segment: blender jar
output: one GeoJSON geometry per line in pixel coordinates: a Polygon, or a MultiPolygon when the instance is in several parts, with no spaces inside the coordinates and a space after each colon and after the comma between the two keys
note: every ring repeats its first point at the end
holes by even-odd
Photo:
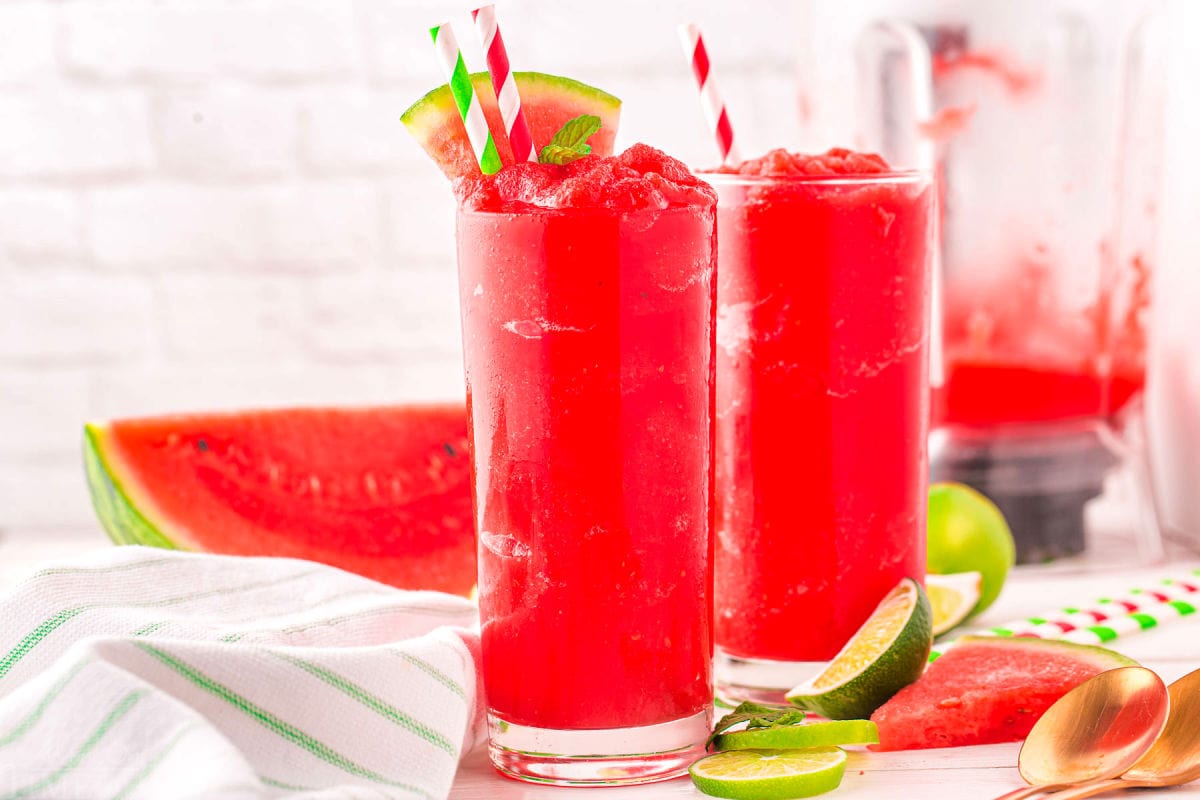
{"type": "MultiPolygon", "coordinates": [[[[1084,550],[1084,506],[1101,493],[1106,476],[1122,460],[1140,469],[1141,455],[1131,453],[1122,432],[1136,416],[1145,379],[1145,341],[1160,187],[1164,63],[1158,3],[1121,0],[975,0],[911,2],[866,1],[849,12],[808,4],[809,31],[838,30],[837,35],[800,58],[801,112],[815,136],[851,132],[856,145],[879,152],[897,166],[931,166],[938,178],[942,237],[939,272],[940,353],[933,370],[932,478],[970,483],[996,501],[1011,524],[1022,564],[1075,554],[1084,550]],[[839,67],[814,62],[832,47],[843,52],[839,67]],[[856,87],[849,104],[832,84],[847,79],[856,87]]],[[[1141,531],[1142,556],[1157,556],[1156,531],[1141,531]]]]}

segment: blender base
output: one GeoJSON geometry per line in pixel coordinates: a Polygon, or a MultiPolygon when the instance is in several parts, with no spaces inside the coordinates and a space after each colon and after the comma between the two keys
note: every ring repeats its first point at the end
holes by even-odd
{"type": "Polygon", "coordinates": [[[1050,425],[979,428],[954,427],[938,430],[931,440],[931,478],[935,481],[956,481],[969,485],[989,497],[1003,513],[1015,539],[1017,564],[1038,563],[1080,554],[1086,549],[1084,511],[1088,502],[1101,495],[1105,476],[1118,462],[1093,425],[1050,425]]]}

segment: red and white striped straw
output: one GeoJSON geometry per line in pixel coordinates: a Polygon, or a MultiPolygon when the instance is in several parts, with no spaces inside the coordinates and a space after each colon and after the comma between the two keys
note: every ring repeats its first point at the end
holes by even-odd
{"type": "Polygon", "coordinates": [[[492,84],[497,97],[500,113],[517,162],[532,161],[536,162],[538,157],[521,103],[516,83],[511,70],[508,56],[497,22],[494,5],[486,5],[476,9],[472,13],[477,33],[486,55],[486,61],[492,84]]]}
{"type": "MultiPolygon", "coordinates": [[[[1152,588],[1131,590],[1125,594],[1101,599],[1087,606],[1067,608],[975,632],[977,636],[1027,637],[1062,640],[1074,643],[1105,646],[1114,639],[1158,627],[1169,622],[1187,617],[1195,618],[1198,611],[1200,592],[1200,568],[1181,578],[1165,578],[1152,588]]],[[[935,660],[954,646],[952,642],[935,645],[930,655],[930,661],[935,660]]]]}
{"type": "Polygon", "coordinates": [[[701,104],[714,133],[723,164],[734,165],[740,162],[734,140],[734,134],[724,102],[715,84],[712,74],[711,66],[701,33],[695,24],[686,24],[679,27],[680,36],[686,56],[691,62],[699,90],[701,104]]]}

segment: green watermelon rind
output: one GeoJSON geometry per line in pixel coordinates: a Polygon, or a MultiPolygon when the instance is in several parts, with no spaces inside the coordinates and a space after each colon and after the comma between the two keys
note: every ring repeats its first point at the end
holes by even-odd
{"type": "MultiPolygon", "coordinates": [[[[620,99],[600,89],[570,78],[537,72],[520,71],[512,73],[519,90],[525,88],[535,89],[550,88],[564,94],[585,99],[598,108],[612,112],[619,111],[621,104],[620,99]]],[[[421,97],[401,115],[400,120],[418,139],[435,123],[440,122],[449,113],[458,114],[448,84],[442,84],[421,97]]],[[[470,77],[477,90],[486,90],[490,85],[490,78],[487,72],[471,73],[470,77]]]]}
{"type": "Polygon", "coordinates": [[[1126,666],[1140,666],[1137,661],[1125,655],[1101,646],[1032,637],[1010,637],[966,635],[955,640],[954,645],[956,649],[973,644],[998,645],[1003,648],[1024,647],[1036,650],[1094,656],[1089,662],[1107,669],[1113,669],[1126,666]]]}
{"type": "Polygon", "coordinates": [[[118,545],[144,545],[167,549],[187,549],[167,536],[143,514],[132,500],[125,481],[120,478],[111,456],[106,454],[104,443],[108,435],[107,426],[88,422],[84,434],[84,458],[89,492],[99,521],[110,539],[118,545]]]}

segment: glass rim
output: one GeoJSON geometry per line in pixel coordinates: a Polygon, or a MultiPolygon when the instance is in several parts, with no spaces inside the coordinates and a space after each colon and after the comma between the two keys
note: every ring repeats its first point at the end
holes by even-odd
{"type": "Polygon", "coordinates": [[[468,208],[456,204],[456,216],[525,217],[601,217],[617,219],[646,214],[664,215],[674,213],[691,213],[715,210],[716,203],[709,205],[690,204],[680,205],[672,205],[661,209],[652,207],[633,209],[618,209],[601,206],[578,206],[546,207],[523,203],[520,208],[492,209],[482,209],[468,208]]]}
{"type": "Polygon", "coordinates": [[[716,168],[709,170],[695,170],[693,174],[715,187],[740,185],[749,186],[772,184],[830,186],[907,185],[927,181],[932,182],[933,177],[931,169],[921,169],[892,170],[878,173],[843,175],[761,175],[723,172],[716,168]]]}

